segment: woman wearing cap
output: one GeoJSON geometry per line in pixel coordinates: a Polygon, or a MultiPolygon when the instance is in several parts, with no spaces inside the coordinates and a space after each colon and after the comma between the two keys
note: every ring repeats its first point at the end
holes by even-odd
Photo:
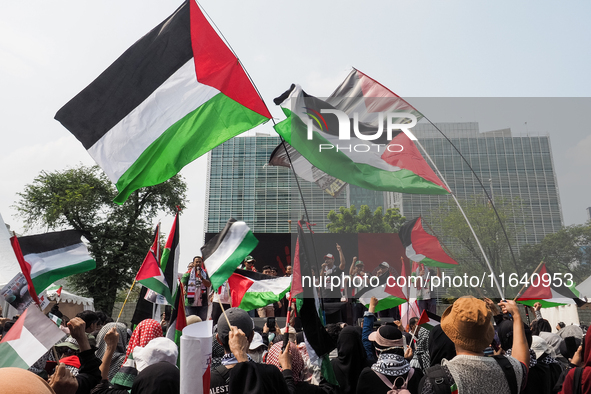
{"type": "Polygon", "coordinates": [[[396,327],[389,325],[385,325],[378,328],[378,330],[369,335],[369,339],[374,345],[378,357],[377,362],[370,367],[365,368],[361,373],[357,386],[356,393],[370,393],[374,394],[387,393],[391,390],[400,390],[405,389],[412,394],[419,393],[419,383],[423,375],[422,371],[412,368],[405,358],[405,343],[401,332],[396,327]]]}

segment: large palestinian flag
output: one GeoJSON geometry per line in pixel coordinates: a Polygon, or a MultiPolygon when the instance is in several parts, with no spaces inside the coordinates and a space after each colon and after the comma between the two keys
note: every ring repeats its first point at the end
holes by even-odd
{"type": "Polygon", "coordinates": [[[238,307],[244,310],[248,311],[268,305],[281,300],[290,289],[291,285],[291,277],[275,277],[256,272],[246,270],[236,269],[232,275],[228,278],[228,282],[232,301],[232,307],[238,307]]]}
{"type": "Polygon", "coordinates": [[[223,230],[201,248],[202,255],[207,272],[210,278],[212,289],[218,289],[234,272],[247,255],[249,255],[259,242],[254,236],[245,222],[230,218],[223,230]]]}
{"type": "Polygon", "coordinates": [[[139,40],[94,81],[56,113],[55,117],[79,140],[116,186],[119,192],[115,202],[123,203],[133,191],[145,186],[155,185],[170,179],[186,165],[223,142],[268,120],[271,116],[246,74],[240,62],[207,21],[195,0],[187,0],[167,19],[139,40]]]}
{"type": "Polygon", "coordinates": [[[57,280],[76,274],[85,272],[96,268],[96,262],[90,255],[88,249],[81,239],[82,233],[76,230],[66,230],[16,238],[12,237],[11,242],[23,273],[28,280],[30,279],[29,285],[33,286],[34,290],[30,289],[31,295],[40,293],[57,280]]]}
{"type": "Polygon", "coordinates": [[[419,217],[404,224],[399,231],[399,236],[406,251],[406,255],[412,262],[419,262],[427,266],[440,267],[448,267],[459,264],[449,256],[443,249],[437,237],[431,235],[424,230],[421,217],[419,217]]]}
{"type": "Polygon", "coordinates": [[[572,304],[579,306],[585,305],[585,301],[582,300],[569,288],[563,282],[561,286],[553,286],[557,281],[550,271],[546,267],[545,262],[538,273],[531,276],[529,282],[530,284],[517,300],[517,302],[533,307],[536,302],[540,302],[543,308],[553,307],[572,304]]]}
{"type": "MultiPolygon", "coordinates": [[[[275,129],[303,158],[295,158],[299,161],[304,158],[315,168],[335,178],[367,189],[420,194],[446,194],[450,192],[425,161],[411,139],[400,129],[413,118],[419,119],[422,115],[405,101],[377,82],[357,70],[353,70],[342,84],[325,101],[309,95],[299,86],[294,85],[274,101],[280,105],[288,118],[276,125],[275,129]]],[[[293,166],[297,173],[298,161],[293,166]]]]}

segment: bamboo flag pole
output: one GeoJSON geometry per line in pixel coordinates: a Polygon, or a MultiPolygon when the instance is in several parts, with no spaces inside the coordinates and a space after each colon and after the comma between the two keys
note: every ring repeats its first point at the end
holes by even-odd
{"type": "Polygon", "coordinates": [[[221,297],[218,297],[218,302],[222,310],[224,316],[227,322],[229,328],[231,331],[231,324],[223,306],[222,302],[221,301],[221,297]]]}
{"type": "MultiPolygon", "coordinates": [[[[498,290],[502,300],[506,300],[505,299],[504,293],[498,281],[491,264],[470,222],[455,195],[453,192],[450,192],[451,195],[459,209],[467,224],[472,234],[475,239],[478,246],[489,269],[491,273],[492,278],[498,290]]],[[[438,168],[430,156],[420,142],[421,141],[416,140],[416,142],[428,159],[437,172],[440,178],[445,184],[447,188],[451,191],[450,187],[438,168]]]]}
{"type": "Polygon", "coordinates": [[[136,282],[135,278],[129,290],[125,300],[122,306],[117,318],[116,323],[118,323],[121,316],[123,310],[127,302],[131,292],[136,282]]]}
{"type": "MultiPolygon", "coordinates": [[[[529,285],[529,280],[527,283],[523,285],[521,289],[519,291],[514,299],[514,302],[519,297],[526,286],[528,283],[529,285]]],[[[530,280],[533,274],[535,274],[542,265],[544,263],[544,259],[542,259],[542,260],[532,273],[530,276],[530,280]]]]}

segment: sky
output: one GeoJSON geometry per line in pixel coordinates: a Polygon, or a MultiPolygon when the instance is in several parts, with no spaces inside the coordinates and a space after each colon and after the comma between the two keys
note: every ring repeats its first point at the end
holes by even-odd
{"type": "MultiPolygon", "coordinates": [[[[328,96],[354,66],[413,103],[412,98],[429,97],[526,98],[499,101],[483,115],[480,131],[510,127],[517,134],[550,134],[565,225],[584,223],[587,219],[585,208],[591,205],[591,129],[585,120],[591,105],[591,78],[587,77],[591,62],[591,26],[588,22],[591,3],[584,1],[555,2],[526,0],[518,2],[502,0],[493,2],[397,0],[363,2],[357,1],[312,1],[284,2],[263,0],[243,1],[204,0],[201,5],[241,60],[276,119],[283,119],[282,113],[271,101],[294,83],[300,83],[307,92],[316,96],[328,96]]],[[[0,213],[13,230],[24,234],[23,224],[12,207],[17,200],[17,194],[42,171],[56,171],[94,162],[79,142],[53,118],[58,109],[89,84],[132,44],[167,17],[181,4],[179,0],[157,0],[45,1],[34,0],[26,2],[0,2],[0,104],[2,119],[0,213]]],[[[189,203],[181,219],[181,267],[199,252],[203,237],[207,159],[203,156],[180,171],[187,183],[189,203]]],[[[479,111],[466,110],[461,119],[450,118],[435,105],[422,110],[432,121],[479,121],[479,111]]],[[[164,230],[171,227],[172,217],[160,216],[164,230]]],[[[257,127],[258,132],[274,133],[270,124],[257,127]]]]}

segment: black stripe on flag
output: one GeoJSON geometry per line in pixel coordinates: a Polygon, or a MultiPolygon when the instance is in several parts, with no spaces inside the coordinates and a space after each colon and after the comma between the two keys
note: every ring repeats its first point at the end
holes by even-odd
{"type": "Polygon", "coordinates": [[[398,234],[400,239],[402,243],[405,248],[412,244],[412,239],[411,237],[412,233],[412,229],[413,229],[418,218],[406,222],[399,230],[398,234]]]}
{"type": "Polygon", "coordinates": [[[216,235],[209,241],[205,245],[201,247],[202,257],[205,262],[219,247],[224,240],[229,231],[232,226],[237,220],[233,218],[230,218],[222,231],[216,235]]]}
{"type": "Polygon", "coordinates": [[[190,4],[186,0],[171,16],[140,39],[127,50],[94,81],[59,110],[55,116],[83,145],[87,150],[91,147],[141,103],[183,65],[193,57],[190,28],[190,4]]]}
{"type": "Polygon", "coordinates": [[[235,269],[234,273],[245,277],[250,279],[254,281],[271,280],[277,278],[279,277],[277,277],[269,275],[267,275],[257,272],[247,270],[239,269],[235,269]]]}
{"type": "Polygon", "coordinates": [[[81,238],[83,233],[77,230],[66,230],[64,231],[54,232],[28,236],[19,237],[18,241],[20,245],[23,256],[33,253],[40,253],[63,248],[82,243],[81,238]]]}

